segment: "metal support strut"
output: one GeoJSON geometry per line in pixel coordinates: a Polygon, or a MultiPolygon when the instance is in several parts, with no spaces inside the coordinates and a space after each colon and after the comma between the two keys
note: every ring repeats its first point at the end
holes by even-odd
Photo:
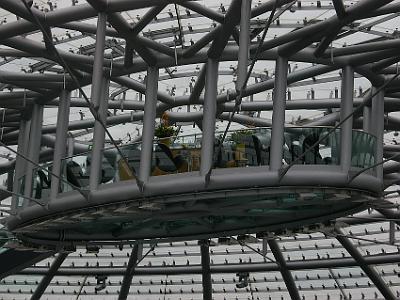
{"type": "Polygon", "coordinates": [[[203,296],[203,300],[211,300],[212,298],[212,284],[211,277],[210,264],[209,243],[207,240],[201,240],[200,243],[201,260],[202,268],[202,276],[203,296]]]}
{"type": "Polygon", "coordinates": [[[209,58],[207,62],[206,79],[205,94],[204,99],[203,114],[202,131],[203,129],[201,148],[201,158],[200,173],[202,176],[206,175],[213,166],[214,141],[215,137],[215,129],[217,106],[216,102],[217,92],[218,72],[218,68],[219,64],[218,60],[209,58]]]}
{"type": "Polygon", "coordinates": [[[273,171],[277,171],[281,168],[282,164],[282,148],[284,141],[284,127],[285,119],[286,97],[287,82],[288,62],[288,58],[279,56],[276,61],[275,80],[273,103],[272,128],[271,140],[270,169],[273,171]]]}
{"type": "MultiPolygon", "coordinates": [[[[28,157],[30,160],[36,164],[39,162],[40,149],[41,145],[41,138],[43,118],[43,112],[44,108],[42,104],[35,103],[33,106],[32,113],[31,126],[29,138],[29,148],[27,149],[28,157]]],[[[34,186],[34,180],[33,180],[35,165],[28,162],[26,166],[24,193],[25,197],[31,197],[34,186]]],[[[30,201],[25,198],[23,206],[26,207],[30,205],[30,201]]]]}
{"type": "Polygon", "coordinates": [[[44,276],[31,297],[31,300],[39,300],[45,291],[51,281],[55,275],[57,271],[68,255],[68,253],[59,253],[57,257],[56,257],[46,275],[44,276]]]}
{"type": "Polygon", "coordinates": [[[53,157],[53,163],[52,172],[53,174],[51,180],[51,192],[50,201],[56,197],[59,191],[60,187],[60,180],[55,176],[61,176],[62,160],[65,157],[67,148],[66,146],[67,142],[67,137],[69,117],[70,107],[70,100],[71,92],[62,89],[60,96],[60,101],[57,118],[57,123],[56,138],[53,157]]]}
{"type": "Polygon", "coordinates": [[[377,273],[375,269],[367,264],[362,254],[354,246],[349,239],[345,235],[347,234],[338,228],[335,230],[337,234],[336,238],[342,245],[347,251],[356,261],[361,268],[372,281],[378,290],[379,290],[386,300],[392,300],[397,299],[393,293],[384,281],[382,277],[377,273]]]}
{"type": "Polygon", "coordinates": [[[143,124],[142,141],[142,145],[140,161],[140,166],[139,179],[144,183],[146,183],[151,173],[151,167],[153,151],[153,143],[155,127],[155,123],[157,104],[157,98],[158,84],[159,72],[158,68],[154,67],[149,67],[147,73],[146,94],[145,103],[143,124]]]}
{"type": "MultiPolygon", "coordinates": [[[[101,119],[104,115],[104,107],[107,109],[103,102],[104,89],[103,87],[106,83],[104,79],[103,68],[104,59],[105,39],[107,15],[104,13],[99,13],[98,16],[96,36],[96,45],[94,59],[92,82],[91,97],[92,104],[94,109],[101,119]]],[[[104,147],[105,131],[100,122],[96,120],[93,138],[93,147],[91,159],[90,174],[89,182],[90,190],[96,190],[100,181],[101,171],[101,161],[102,151],[104,147]]]]}
{"type": "Polygon", "coordinates": [[[300,300],[301,298],[300,296],[294,280],[291,273],[288,269],[286,265],[286,262],[279,247],[278,243],[273,239],[269,239],[268,243],[273,254],[279,266],[282,277],[284,280],[289,293],[292,299],[296,300],[300,300]]]}
{"type": "MultiPolygon", "coordinates": [[[[341,120],[345,119],[348,115],[352,114],[353,110],[353,101],[354,79],[354,72],[351,66],[345,66],[343,70],[341,107],[340,114],[341,120]]],[[[352,136],[353,118],[351,117],[343,123],[341,127],[340,162],[341,167],[343,172],[348,172],[350,168],[351,164],[352,148],[352,136]]]]}
{"type": "Polygon", "coordinates": [[[135,270],[137,263],[142,252],[143,246],[142,244],[135,244],[132,251],[126,270],[121,287],[121,290],[119,294],[118,300],[125,300],[128,296],[131,284],[133,278],[133,274],[135,270]]]}
{"type": "MultiPolygon", "coordinates": [[[[30,120],[21,119],[20,124],[20,129],[18,139],[18,152],[26,156],[27,156],[28,145],[29,141],[29,136],[30,120]]],[[[14,193],[24,193],[20,191],[23,187],[22,184],[23,178],[25,171],[27,162],[20,156],[16,156],[16,162],[14,175],[13,190],[14,193]]],[[[12,208],[11,206],[12,213],[15,213],[17,209],[23,203],[20,203],[21,199],[15,195],[12,198],[12,208]]]]}
{"type": "MultiPolygon", "coordinates": [[[[383,146],[384,126],[384,91],[379,91],[372,100],[372,113],[374,125],[370,127],[372,131],[373,130],[372,134],[376,136],[376,163],[383,161],[383,149],[382,144],[383,146]]],[[[376,169],[378,179],[383,180],[383,166],[381,163],[376,169]]],[[[372,88],[372,92],[375,94],[377,87],[372,88]]]]}

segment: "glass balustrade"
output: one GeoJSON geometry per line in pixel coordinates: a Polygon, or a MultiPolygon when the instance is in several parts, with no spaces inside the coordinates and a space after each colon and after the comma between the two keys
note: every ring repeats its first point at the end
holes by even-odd
{"type": "Polygon", "coordinates": [[[41,168],[36,168],[33,170],[32,185],[32,192],[31,197],[34,198],[38,199],[47,198],[50,196],[51,182],[51,177],[50,173],[51,173],[52,164],[46,164],[41,166],[41,168]]]}
{"type": "Polygon", "coordinates": [[[19,195],[16,195],[16,199],[17,207],[22,207],[25,199],[24,198],[23,196],[25,192],[25,185],[26,175],[24,175],[17,179],[18,188],[17,190],[19,195]]]}
{"type": "Polygon", "coordinates": [[[84,153],[63,159],[61,164],[62,168],[62,172],[61,176],[63,180],[61,181],[60,186],[60,190],[63,192],[67,192],[73,190],[77,188],[82,189],[88,189],[89,183],[90,168],[90,164],[91,152],[86,152],[88,153],[84,153]]]}
{"type": "Polygon", "coordinates": [[[352,159],[351,164],[353,167],[364,168],[368,168],[376,164],[376,159],[375,155],[377,145],[375,136],[372,135],[365,132],[359,131],[353,131],[352,140],[352,159]]]}
{"type": "MultiPolygon", "coordinates": [[[[289,127],[285,129],[282,151],[283,155],[282,160],[283,165],[295,164],[302,165],[340,165],[340,129],[334,129],[327,127],[289,127]]],[[[271,128],[256,128],[230,131],[222,143],[222,133],[217,133],[215,139],[213,163],[214,168],[228,168],[266,166],[270,163],[271,128]]],[[[160,139],[154,141],[152,157],[151,176],[158,176],[188,172],[199,171],[201,160],[201,134],[160,139]]],[[[120,152],[113,148],[107,148],[103,150],[103,156],[100,180],[99,184],[130,180],[134,179],[140,167],[141,142],[120,145],[120,152]]],[[[62,159],[62,180],[60,186],[60,193],[77,189],[88,189],[91,159],[91,154],[89,152],[62,159]]],[[[367,168],[375,165],[376,138],[368,133],[353,130],[352,166],[358,168],[367,168]]],[[[38,169],[34,173],[33,197],[38,198],[48,197],[51,184],[51,163],[43,169],[38,169]]]]}

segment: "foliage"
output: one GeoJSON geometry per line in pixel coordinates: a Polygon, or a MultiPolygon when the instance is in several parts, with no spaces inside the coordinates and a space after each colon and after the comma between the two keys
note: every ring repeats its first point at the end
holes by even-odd
{"type": "Polygon", "coordinates": [[[163,124],[159,124],[158,127],[155,128],[155,136],[159,138],[164,138],[172,136],[176,134],[176,129],[172,126],[167,125],[163,124]]]}
{"type": "Polygon", "coordinates": [[[230,140],[235,142],[238,143],[242,142],[243,140],[246,136],[250,136],[254,134],[254,131],[252,130],[239,130],[241,131],[236,131],[231,134],[230,139],[230,140]]]}

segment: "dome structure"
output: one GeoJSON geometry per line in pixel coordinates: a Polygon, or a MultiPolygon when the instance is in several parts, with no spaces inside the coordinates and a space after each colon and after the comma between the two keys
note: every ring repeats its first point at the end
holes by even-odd
{"type": "Polygon", "coordinates": [[[55,0],[49,1],[1,0],[0,51],[0,150],[1,198],[0,299],[306,299],[400,299],[398,173],[400,169],[398,137],[399,123],[399,38],[398,27],[400,0],[325,1],[257,0],[174,0],[55,0]]]}

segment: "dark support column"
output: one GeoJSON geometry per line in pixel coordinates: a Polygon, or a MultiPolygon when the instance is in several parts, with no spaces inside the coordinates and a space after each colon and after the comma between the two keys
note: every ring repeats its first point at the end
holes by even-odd
{"type": "Polygon", "coordinates": [[[340,19],[344,18],[346,14],[345,7],[343,1],[344,0],[333,0],[333,4],[336,11],[336,13],[339,19],[340,19]]]}
{"type": "Polygon", "coordinates": [[[124,63],[124,67],[127,68],[131,67],[133,64],[134,50],[132,46],[132,42],[131,42],[128,40],[126,40],[125,49],[124,63]]]}
{"type": "Polygon", "coordinates": [[[212,283],[211,278],[210,263],[209,246],[209,242],[206,240],[201,240],[200,243],[201,260],[202,268],[202,276],[203,296],[203,300],[212,300],[212,283]]]}
{"type": "Polygon", "coordinates": [[[270,160],[270,170],[275,171],[279,170],[282,166],[282,149],[284,142],[284,127],[285,117],[286,99],[287,81],[288,59],[280,56],[276,61],[275,74],[275,81],[274,90],[273,105],[272,126],[270,160]]]}
{"type": "Polygon", "coordinates": [[[393,222],[396,223],[399,227],[400,225],[400,212],[397,210],[389,209],[385,209],[381,208],[376,210],[385,217],[389,219],[397,220],[393,222]]]}
{"type": "Polygon", "coordinates": [[[275,258],[280,270],[282,277],[285,282],[287,288],[290,295],[291,299],[297,300],[301,299],[297,288],[294,280],[291,273],[288,269],[286,265],[286,262],[279,247],[278,243],[273,239],[269,239],[268,242],[270,248],[275,258]]]}
{"type": "MultiPolygon", "coordinates": [[[[30,132],[29,139],[29,146],[27,150],[27,155],[30,160],[37,164],[39,161],[39,157],[41,144],[41,140],[43,117],[43,105],[35,103],[32,109],[32,115],[30,132]]],[[[34,169],[38,168],[31,163],[27,161],[26,166],[24,195],[27,197],[31,197],[32,195],[34,169]]],[[[29,201],[25,198],[23,206],[29,206],[29,201]]]]}
{"type": "Polygon", "coordinates": [[[369,133],[371,133],[371,114],[372,114],[371,110],[371,106],[365,105],[363,109],[363,131],[369,133]]]}
{"type": "Polygon", "coordinates": [[[97,111],[100,121],[95,121],[93,136],[93,146],[91,158],[90,172],[90,176],[89,180],[90,184],[90,190],[98,189],[97,188],[101,180],[103,152],[105,139],[105,130],[101,122],[106,125],[108,104],[109,88],[109,79],[103,77],[102,79],[101,92],[99,96],[100,101],[99,106],[97,111]]]}
{"type": "Polygon", "coordinates": [[[351,241],[345,236],[347,234],[340,229],[336,229],[337,239],[347,251],[356,261],[361,268],[371,280],[384,297],[387,300],[392,300],[397,299],[393,293],[375,269],[367,264],[363,256],[359,251],[359,250],[355,248],[351,241]]]}
{"type": "MultiPolygon", "coordinates": [[[[27,151],[29,142],[30,120],[21,119],[20,123],[18,141],[18,146],[17,150],[21,155],[27,155],[27,151]]],[[[25,159],[20,156],[16,156],[16,162],[14,175],[13,192],[20,194],[25,192],[21,190],[21,178],[25,173],[26,163],[25,159]]],[[[12,198],[12,202],[11,211],[14,213],[17,209],[18,206],[22,205],[22,199],[21,199],[15,195],[12,198]]]]}
{"type": "MultiPolygon", "coordinates": [[[[62,90],[59,97],[60,101],[58,111],[57,121],[56,138],[54,150],[53,159],[52,173],[58,176],[61,176],[62,163],[62,159],[66,156],[66,149],[68,128],[70,108],[70,99],[71,95],[70,91],[62,90]]],[[[56,198],[59,191],[60,185],[60,180],[53,175],[52,174],[51,183],[51,193],[50,200],[56,198]]]]}
{"type": "Polygon", "coordinates": [[[69,136],[67,139],[67,156],[70,157],[74,155],[74,145],[75,143],[74,138],[73,136],[69,136]]]}
{"type": "Polygon", "coordinates": [[[125,275],[124,276],[119,295],[118,300],[123,300],[127,299],[129,292],[131,284],[133,278],[133,274],[137,265],[138,260],[142,253],[143,245],[141,244],[135,244],[132,251],[131,255],[129,259],[128,264],[125,275]]]}
{"type": "MultiPolygon", "coordinates": [[[[353,101],[354,79],[354,72],[351,66],[347,66],[343,67],[341,101],[340,120],[342,121],[353,112],[353,101]]],[[[352,143],[352,135],[353,117],[351,117],[341,125],[341,130],[340,161],[341,167],[343,171],[347,173],[349,170],[351,165],[352,143]]]]}
{"type": "Polygon", "coordinates": [[[105,45],[106,29],[107,15],[104,13],[99,13],[97,21],[96,40],[94,58],[93,70],[92,79],[91,100],[95,109],[99,108],[101,100],[102,88],[101,90],[102,84],[103,75],[104,55],[105,45]]]}
{"type": "MultiPolygon", "coordinates": [[[[104,100],[102,96],[104,95],[104,89],[103,87],[106,83],[104,79],[103,68],[104,59],[105,39],[107,15],[104,13],[99,13],[98,15],[96,37],[96,44],[94,58],[91,92],[91,101],[94,109],[98,114],[101,119],[103,114],[101,110],[104,109],[104,105],[101,105],[104,100]]],[[[94,190],[97,189],[100,179],[102,162],[101,157],[104,146],[104,138],[105,132],[100,122],[96,121],[93,136],[93,148],[91,158],[90,175],[89,182],[90,190],[94,190]]]]}
{"type": "Polygon", "coordinates": [[[155,67],[149,67],[147,73],[146,93],[143,122],[142,143],[139,178],[143,183],[147,182],[149,177],[151,174],[151,169],[153,149],[153,142],[154,138],[155,124],[157,104],[158,80],[159,76],[159,69],[155,67]]]}
{"type": "Polygon", "coordinates": [[[389,243],[393,245],[395,244],[395,237],[396,227],[396,223],[393,221],[389,221],[389,243]]]}
{"type": "Polygon", "coordinates": [[[14,175],[14,170],[12,170],[7,173],[7,189],[8,191],[12,191],[13,187],[14,175]]]}
{"type": "Polygon", "coordinates": [[[207,65],[205,63],[198,74],[197,78],[190,95],[189,98],[189,103],[188,108],[190,108],[190,105],[197,102],[203,90],[205,85],[205,81],[207,65]]]}
{"type": "Polygon", "coordinates": [[[202,133],[200,174],[204,176],[209,172],[213,165],[214,142],[215,136],[215,127],[217,107],[216,100],[217,94],[218,72],[218,68],[219,64],[218,60],[209,58],[207,62],[205,94],[204,98],[203,111],[202,133]]]}
{"type": "Polygon", "coordinates": [[[39,300],[42,296],[51,281],[55,275],[57,271],[68,255],[68,253],[59,253],[58,255],[53,262],[46,275],[44,276],[31,297],[31,300],[39,300]]]}
{"type": "Polygon", "coordinates": [[[240,91],[246,79],[249,60],[249,54],[250,32],[250,28],[251,6],[251,0],[243,1],[242,0],[241,9],[240,34],[239,39],[239,51],[238,58],[237,77],[236,90],[240,91]]]}
{"type": "MultiPolygon", "coordinates": [[[[371,130],[374,130],[371,133],[375,135],[377,139],[376,142],[376,162],[378,163],[383,160],[383,149],[382,144],[383,146],[384,122],[384,91],[382,90],[375,95],[372,100],[372,106],[373,126],[371,126],[371,130]]],[[[376,171],[377,177],[381,180],[383,180],[383,166],[382,164],[376,167],[376,171]]],[[[375,86],[372,90],[373,95],[376,91],[375,86]]]]}

